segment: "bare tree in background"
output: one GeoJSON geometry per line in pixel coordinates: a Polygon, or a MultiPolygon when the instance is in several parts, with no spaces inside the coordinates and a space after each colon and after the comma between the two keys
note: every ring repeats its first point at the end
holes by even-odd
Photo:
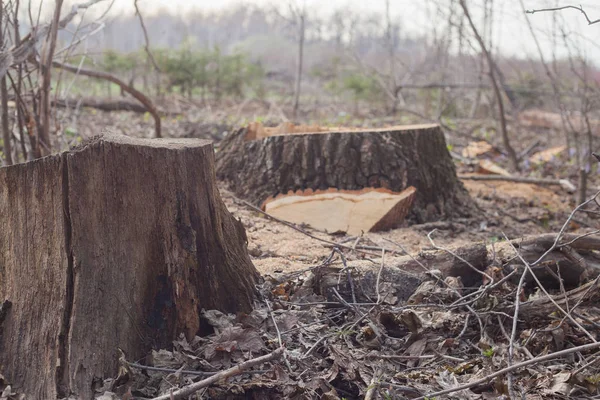
{"type": "MultiPolygon", "coordinates": [[[[2,137],[4,146],[3,146],[5,162],[8,166],[13,164],[12,154],[11,137],[9,127],[8,104],[8,93],[7,89],[6,76],[2,76],[0,79],[0,93],[1,121],[2,137]]],[[[5,49],[7,41],[4,36],[5,28],[5,20],[8,26],[8,10],[5,10],[5,2],[0,3],[0,4],[0,49],[5,49]]]]}
{"type": "MultiPolygon", "coordinates": [[[[31,32],[20,38],[18,18],[20,2],[16,0],[9,2],[2,2],[2,36],[3,48],[0,48],[0,82],[5,81],[6,92],[11,88],[15,99],[21,146],[24,160],[28,154],[38,157],[51,152],[50,127],[52,109],[50,97],[52,77],[51,71],[57,43],[58,30],[65,28],[81,10],[87,9],[104,0],[91,0],[74,4],[66,15],[61,19],[63,0],[56,1],[51,22],[47,24],[36,22],[32,16],[31,3],[29,12],[31,32]],[[36,45],[44,39],[40,60],[36,57],[36,45]],[[30,153],[26,151],[25,134],[29,137],[30,153]],[[10,38],[9,25],[14,28],[14,37],[10,38]],[[17,77],[13,80],[11,67],[16,69],[17,77]],[[38,80],[34,79],[36,68],[39,68],[38,80]]],[[[8,101],[0,101],[4,142],[5,163],[15,162],[12,146],[13,137],[7,122],[9,114],[8,101]]],[[[7,98],[11,93],[6,93],[7,98]]]]}
{"type": "Polygon", "coordinates": [[[300,100],[304,60],[304,51],[306,36],[307,14],[306,0],[290,0],[286,3],[287,11],[281,10],[275,5],[272,9],[277,16],[284,21],[295,30],[295,37],[298,45],[297,52],[293,97],[293,119],[297,118],[300,105],[300,100]]]}
{"type": "Polygon", "coordinates": [[[160,78],[160,74],[161,70],[150,49],[150,44],[148,32],[142,15],[138,4],[138,0],[134,0],[134,6],[136,15],[139,19],[140,25],[142,29],[144,37],[144,43],[145,41],[144,49],[147,55],[148,60],[151,62],[153,69],[155,73],[156,85],[156,95],[160,97],[161,91],[160,78]]]}
{"type": "Polygon", "coordinates": [[[40,141],[41,149],[43,154],[49,154],[51,150],[50,133],[50,119],[51,109],[50,98],[52,70],[52,63],[56,46],[58,32],[63,0],[56,0],[54,12],[49,33],[42,50],[40,65],[41,80],[40,91],[40,113],[41,117],[40,136],[40,141]]]}
{"type": "Polygon", "coordinates": [[[302,7],[292,2],[289,3],[289,8],[294,22],[297,27],[298,50],[296,72],[295,78],[293,112],[293,118],[296,119],[297,117],[300,103],[300,99],[302,78],[304,58],[304,50],[306,27],[306,1],[302,0],[302,7]]]}
{"type": "MultiPolygon", "coordinates": [[[[569,53],[570,70],[576,78],[576,84],[573,89],[567,80],[561,79],[556,72],[551,69],[543,54],[541,46],[531,21],[527,14],[532,14],[542,11],[559,11],[572,8],[576,9],[583,13],[589,25],[599,22],[600,20],[591,21],[582,8],[570,6],[538,10],[526,10],[523,0],[519,0],[529,30],[536,46],[541,63],[553,90],[555,104],[559,111],[567,148],[573,144],[578,172],[577,204],[581,204],[587,200],[587,182],[591,167],[591,153],[593,149],[593,140],[592,129],[589,115],[591,111],[599,109],[598,100],[600,95],[598,87],[592,86],[588,72],[588,65],[576,44],[571,43],[568,39],[568,35],[562,27],[555,26],[563,40],[563,44],[569,53]],[[578,99],[579,111],[576,118],[568,109],[562,99],[568,90],[574,90],[573,98],[578,99]],[[578,52],[576,56],[572,55],[573,51],[578,52]],[[580,137],[584,134],[584,140],[580,137]]],[[[552,63],[556,64],[555,58],[552,63]]]]}
{"type": "Polygon", "coordinates": [[[534,14],[540,12],[549,12],[560,11],[569,9],[573,9],[577,10],[582,13],[588,23],[588,25],[592,25],[600,22],[600,18],[595,20],[591,20],[586,12],[581,5],[579,6],[569,5],[565,6],[550,8],[539,9],[527,10],[524,11],[529,14],[534,14]]]}
{"type": "Polygon", "coordinates": [[[391,83],[394,90],[394,95],[392,100],[392,104],[390,112],[392,115],[396,113],[398,105],[400,90],[397,80],[396,71],[396,46],[394,34],[394,28],[392,23],[390,7],[390,0],[385,0],[386,32],[386,43],[388,51],[389,63],[389,74],[391,83]]]}
{"type": "Polygon", "coordinates": [[[459,3],[472,30],[474,36],[486,58],[489,70],[489,75],[492,86],[498,105],[500,124],[500,129],[504,148],[507,153],[512,168],[516,171],[520,171],[517,155],[509,140],[503,96],[498,80],[498,69],[493,58],[477,28],[474,23],[465,0],[459,0],[459,3]]]}

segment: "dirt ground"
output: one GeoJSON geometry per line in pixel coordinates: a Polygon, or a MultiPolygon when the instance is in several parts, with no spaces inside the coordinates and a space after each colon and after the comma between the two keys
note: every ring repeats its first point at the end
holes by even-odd
{"type": "MultiPolygon", "coordinates": [[[[455,247],[478,241],[491,241],[501,239],[505,233],[510,239],[522,236],[557,231],[566,219],[571,209],[570,195],[559,188],[550,188],[524,183],[502,182],[480,182],[464,180],[465,186],[483,212],[481,219],[430,223],[400,228],[388,232],[366,233],[359,237],[343,235],[335,236],[306,227],[301,228],[319,238],[333,242],[351,246],[366,246],[371,245],[388,248],[402,254],[404,250],[412,254],[431,249],[432,245],[426,234],[437,228],[432,237],[436,245],[446,247],[455,247]]],[[[247,231],[249,252],[257,269],[264,275],[270,275],[307,269],[318,264],[331,252],[331,245],[323,243],[280,223],[269,219],[248,207],[232,195],[226,188],[222,186],[221,191],[223,199],[231,212],[242,221],[247,231]]],[[[369,258],[368,254],[356,253],[349,256],[351,261],[369,258]]],[[[578,230],[579,226],[573,226],[570,231],[578,230]]],[[[380,255],[373,253],[373,258],[380,255]]]]}
{"type": "MultiPolygon", "coordinates": [[[[500,239],[505,235],[511,238],[558,231],[575,205],[574,195],[557,186],[543,186],[524,183],[463,180],[464,185],[482,211],[480,219],[445,221],[401,228],[381,233],[366,233],[360,237],[333,236],[306,227],[306,231],[332,242],[348,245],[385,247],[392,250],[414,253],[433,247],[426,235],[434,229],[433,239],[438,246],[458,246],[475,241],[492,241],[500,239]]],[[[230,211],[242,221],[247,231],[250,253],[257,268],[263,274],[300,270],[316,265],[331,252],[331,245],[324,244],[286,226],[270,220],[237,201],[223,184],[220,188],[224,200],[230,211]]],[[[219,139],[238,126],[258,118],[276,123],[281,116],[271,109],[250,101],[242,107],[234,105],[217,108],[201,108],[182,99],[174,103],[163,104],[162,108],[181,114],[171,114],[163,118],[163,132],[167,136],[213,139],[218,150],[219,139]]],[[[127,112],[104,112],[91,109],[81,109],[76,112],[62,109],[59,114],[58,122],[64,133],[60,138],[62,147],[66,148],[101,132],[107,132],[142,137],[152,137],[154,131],[150,115],[127,112]]],[[[494,121],[459,123],[453,130],[445,132],[453,156],[472,143],[483,139],[500,150],[500,137],[488,136],[494,121]]],[[[566,153],[541,166],[525,164],[521,175],[545,178],[566,178],[576,183],[576,175],[566,153]]],[[[521,129],[519,139],[514,145],[521,154],[532,142],[539,142],[538,151],[560,144],[562,137],[559,132],[550,130],[521,129]]],[[[351,120],[349,125],[379,127],[395,121],[380,119],[351,120]]],[[[494,155],[484,154],[478,159],[489,159],[501,167],[508,168],[506,158],[499,154],[494,155]]],[[[582,221],[575,218],[568,231],[594,227],[595,223],[589,220],[582,221]]],[[[455,157],[457,172],[463,174],[473,173],[473,166],[455,157]]],[[[592,193],[599,180],[592,175],[588,193],[592,193]]],[[[304,122],[314,121],[326,125],[326,121],[313,119],[324,116],[311,116],[304,122]]],[[[356,252],[349,256],[359,259],[370,256],[356,252]]]]}

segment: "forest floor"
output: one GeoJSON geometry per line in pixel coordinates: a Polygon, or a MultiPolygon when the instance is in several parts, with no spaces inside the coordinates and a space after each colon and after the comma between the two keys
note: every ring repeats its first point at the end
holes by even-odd
{"type": "MultiPolygon", "coordinates": [[[[383,233],[365,233],[360,240],[382,245],[385,239],[396,241],[412,253],[432,246],[426,234],[437,227],[436,242],[442,245],[460,245],[477,241],[496,241],[505,235],[510,238],[558,231],[575,205],[574,194],[559,186],[545,186],[507,181],[474,181],[466,179],[462,182],[483,213],[480,219],[445,222],[406,227],[383,233]]],[[[328,249],[299,232],[269,220],[236,200],[223,184],[220,188],[224,200],[230,211],[244,223],[248,233],[250,252],[260,273],[269,273],[277,270],[288,271],[313,264],[328,253],[328,249]]],[[[185,99],[163,104],[163,108],[182,113],[163,118],[163,133],[173,137],[193,137],[213,140],[218,152],[218,142],[224,135],[249,122],[259,120],[266,125],[275,125],[281,121],[281,111],[257,102],[217,107],[199,107],[185,99]]],[[[494,120],[450,121],[451,128],[445,130],[449,147],[455,159],[458,175],[467,175],[478,171],[478,161],[489,160],[499,167],[508,169],[508,161],[500,151],[500,139],[495,132],[494,120]],[[470,144],[487,142],[494,150],[466,159],[460,155],[470,144]]],[[[130,112],[106,112],[85,108],[76,113],[60,109],[59,119],[63,134],[60,138],[64,150],[84,138],[90,137],[102,132],[118,133],[132,136],[151,137],[154,133],[152,119],[147,115],[130,112]]],[[[537,153],[561,145],[564,141],[558,130],[537,128],[525,129],[519,128],[519,139],[513,143],[518,153],[526,152],[533,142],[539,145],[525,154],[524,171],[518,175],[539,178],[569,179],[573,184],[577,182],[576,171],[567,151],[542,163],[530,163],[526,160],[537,153]]],[[[326,125],[344,125],[354,127],[379,127],[399,124],[399,120],[387,117],[354,117],[334,115],[327,118],[320,112],[304,116],[305,123],[326,125]]],[[[589,228],[595,224],[587,216],[573,220],[568,229],[589,228]]],[[[590,176],[588,193],[593,195],[595,187],[600,187],[600,179],[595,175],[590,176]]],[[[349,240],[342,237],[333,237],[322,232],[314,233],[332,241],[349,240]]],[[[402,117],[400,123],[414,123],[423,121],[402,117]]]]}
{"type": "MultiPolygon", "coordinates": [[[[570,218],[575,196],[561,187],[497,181],[462,181],[482,212],[477,218],[412,225],[382,233],[365,233],[359,236],[332,235],[306,227],[294,229],[250,208],[221,184],[220,190],[225,204],[246,229],[251,260],[265,279],[260,291],[263,298],[251,314],[231,316],[208,310],[203,316],[214,329],[213,335],[175,342],[172,350],[153,351],[145,362],[163,371],[150,371],[126,362],[133,379],[120,389],[110,379],[97,391],[103,400],[118,398],[125,391],[134,398],[149,398],[200,382],[193,370],[209,374],[238,366],[262,354],[271,358],[245,374],[238,370],[233,378],[197,388],[200,398],[442,399],[545,398],[590,398],[599,392],[600,374],[592,363],[598,359],[594,352],[599,313],[592,300],[598,297],[597,281],[572,272],[581,266],[600,265],[594,252],[565,245],[560,250],[548,244],[548,236],[534,236],[558,232],[565,224],[565,234],[585,234],[598,225],[593,214],[580,213],[570,218]],[[572,311],[565,315],[553,312],[531,278],[518,280],[524,273],[510,240],[525,237],[536,237],[528,250],[530,263],[547,250],[557,269],[547,273],[572,278],[547,286],[552,302],[572,311]],[[445,268],[444,254],[455,251],[471,262],[474,269],[445,279],[416,277],[415,270],[401,270],[408,257],[445,268]],[[565,255],[567,250],[585,260],[577,262],[565,255]],[[476,264],[480,252],[491,265],[476,264]],[[337,277],[337,291],[330,288],[331,276],[337,277]],[[287,348],[280,363],[272,361],[282,357],[280,346],[287,348]],[[492,374],[505,368],[509,369],[496,377],[492,374]],[[586,293],[576,292],[581,284],[586,293]],[[344,251],[335,250],[336,242],[344,251]]],[[[77,115],[61,110],[62,143],[66,148],[101,131],[148,137],[154,132],[149,116],[126,112],[108,113],[85,109],[77,115]]],[[[238,107],[216,113],[212,110],[165,118],[163,128],[166,136],[218,139],[241,123],[277,114],[269,108],[259,112],[246,105],[243,113],[238,107]]],[[[492,121],[458,122],[445,133],[460,176],[478,171],[478,162],[485,159],[508,169],[506,157],[496,150],[465,158],[463,150],[479,140],[501,149],[492,121]]],[[[540,163],[526,163],[522,176],[576,180],[576,174],[567,150],[540,163]]],[[[533,129],[521,132],[516,148],[526,159],[536,152],[561,145],[562,139],[557,131],[533,129]],[[524,153],[534,142],[540,142],[535,151],[524,153]]],[[[350,126],[384,126],[396,123],[392,119],[348,119],[350,126]]],[[[600,182],[594,175],[590,181],[590,196],[600,182]]]]}

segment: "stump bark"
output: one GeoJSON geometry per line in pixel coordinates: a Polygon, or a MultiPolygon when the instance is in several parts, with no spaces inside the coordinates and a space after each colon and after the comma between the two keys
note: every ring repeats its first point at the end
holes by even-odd
{"type": "Polygon", "coordinates": [[[247,254],[244,228],[225,208],[215,184],[213,147],[209,141],[191,139],[135,139],[107,135],[79,149],[28,163],[0,169],[0,224],[5,228],[0,230],[0,301],[8,300],[13,304],[0,326],[0,373],[29,398],[49,399],[72,395],[84,399],[92,399],[94,386],[117,373],[117,346],[131,359],[140,359],[152,348],[166,348],[181,332],[191,339],[199,330],[201,308],[231,312],[248,311],[252,308],[254,285],[259,277],[247,254]]]}
{"type": "Polygon", "coordinates": [[[265,134],[266,128],[257,130],[254,126],[243,128],[223,140],[217,154],[217,177],[228,182],[232,191],[237,195],[259,206],[270,197],[306,189],[319,190],[358,190],[366,188],[384,188],[398,193],[411,186],[416,188],[415,201],[408,218],[412,222],[419,223],[446,218],[471,216],[475,211],[475,206],[464,187],[457,177],[455,168],[447,148],[443,133],[438,125],[420,125],[379,129],[326,131],[314,133],[305,133],[298,127],[287,134],[278,128],[265,134]]]}

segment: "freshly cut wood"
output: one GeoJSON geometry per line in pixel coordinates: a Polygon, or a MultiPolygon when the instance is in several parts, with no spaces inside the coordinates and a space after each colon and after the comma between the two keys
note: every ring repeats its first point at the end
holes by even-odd
{"type": "Polygon", "coordinates": [[[363,232],[371,232],[388,230],[398,226],[403,222],[411,207],[416,191],[415,187],[410,187],[400,193],[395,193],[385,189],[368,188],[357,191],[332,190],[320,191],[307,190],[278,196],[264,202],[262,209],[271,215],[289,222],[309,225],[314,228],[324,230],[331,233],[336,232],[345,232],[349,234],[359,234],[363,232]]]}
{"type": "Polygon", "coordinates": [[[485,159],[483,160],[479,160],[478,167],[478,172],[484,174],[500,175],[502,176],[509,177],[512,175],[508,171],[490,160],[485,159]]]}
{"type": "Polygon", "coordinates": [[[462,150],[462,156],[465,158],[474,158],[488,154],[492,154],[497,152],[492,145],[485,141],[479,141],[477,142],[470,142],[467,147],[462,150]]]}
{"type": "Polygon", "coordinates": [[[530,162],[537,164],[540,163],[546,163],[551,161],[557,158],[558,156],[566,151],[567,147],[563,145],[564,146],[559,146],[550,148],[533,154],[530,158],[530,162]]]}
{"type": "Polygon", "coordinates": [[[0,372],[15,389],[33,399],[54,399],[58,397],[93,398],[95,384],[116,375],[118,364],[116,349],[121,347],[130,359],[142,358],[152,348],[166,348],[182,333],[191,339],[201,328],[201,309],[219,309],[225,312],[250,311],[254,296],[254,285],[259,277],[247,254],[244,228],[226,209],[216,188],[213,147],[209,141],[190,139],[135,139],[118,136],[105,136],[94,140],[74,151],[0,169],[0,253],[0,301],[8,300],[13,304],[0,326],[0,372]]]}
{"type": "Polygon", "coordinates": [[[377,129],[359,129],[309,127],[284,125],[273,129],[265,128],[258,124],[252,124],[226,137],[220,145],[217,155],[217,176],[228,183],[234,193],[260,207],[268,198],[287,193],[308,190],[360,190],[366,188],[382,188],[399,193],[411,186],[416,189],[414,205],[406,218],[411,222],[424,222],[446,218],[470,216],[477,212],[474,203],[458,178],[442,132],[438,125],[423,125],[401,126],[377,129]]]}

